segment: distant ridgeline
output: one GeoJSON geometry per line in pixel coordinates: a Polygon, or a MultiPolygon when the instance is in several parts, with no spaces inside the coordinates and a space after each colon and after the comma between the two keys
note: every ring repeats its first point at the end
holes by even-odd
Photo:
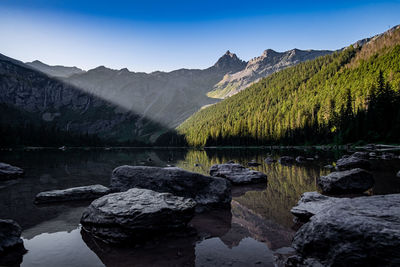
{"type": "Polygon", "coordinates": [[[188,143],[193,146],[222,145],[302,144],[343,143],[362,141],[369,142],[375,141],[392,142],[400,142],[400,27],[398,26],[382,34],[359,42],[338,52],[305,62],[270,75],[230,98],[197,112],[178,127],[180,133],[185,135],[188,143]]]}

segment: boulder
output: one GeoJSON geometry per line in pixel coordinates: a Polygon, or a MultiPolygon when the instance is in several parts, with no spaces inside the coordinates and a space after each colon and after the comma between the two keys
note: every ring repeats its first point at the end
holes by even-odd
{"type": "Polygon", "coordinates": [[[400,266],[400,254],[398,250],[400,246],[400,194],[393,194],[391,195],[382,195],[363,197],[359,197],[346,199],[320,211],[311,217],[310,221],[302,226],[295,235],[293,241],[293,247],[305,258],[316,258],[325,266],[400,266]]]}
{"type": "Polygon", "coordinates": [[[194,215],[196,203],[193,199],[175,196],[170,193],[161,193],[145,189],[134,188],[124,192],[108,194],[92,202],[82,215],[81,222],[84,230],[105,242],[114,244],[130,242],[141,242],[157,235],[167,234],[171,231],[177,231],[185,228],[194,215]]]}
{"type": "Polygon", "coordinates": [[[324,193],[335,194],[357,193],[361,193],[366,191],[374,186],[374,180],[372,174],[360,168],[352,169],[352,170],[333,172],[326,176],[322,176],[317,179],[317,183],[324,193]]]}
{"type": "Polygon", "coordinates": [[[36,195],[35,199],[35,203],[43,203],[60,202],[64,201],[85,200],[90,200],[98,198],[109,193],[110,193],[110,189],[102,185],[93,185],[77,187],[60,190],[54,190],[50,191],[42,192],[36,195]]]}
{"type": "Polygon", "coordinates": [[[368,161],[367,160],[352,156],[348,156],[350,157],[343,157],[337,161],[336,166],[337,169],[340,170],[347,170],[356,168],[369,169],[370,169],[371,165],[372,164],[368,161]]]}
{"type": "Polygon", "coordinates": [[[23,169],[13,166],[12,165],[0,162],[0,180],[5,180],[12,179],[20,177],[24,175],[24,173],[23,169]]]}
{"type": "Polygon", "coordinates": [[[267,182],[267,175],[261,172],[248,169],[243,166],[239,164],[215,164],[210,169],[210,175],[214,177],[219,177],[226,178],[234,184],[241,184],[256,183],[267,182]]]}
{"type": "Polygon", "coordinates": [[[306,158],[302,156],[297,156],[299,157],[295,157],[297,158],[295,159],[297,163],[303,163],[307,161],[307,159],[306,158]]]}
{"type": "Polygon", "coordinates": [[[112,173],[110,188],[114,191],[125,191],[132,188],[140,188],[153,190],[159,192],[168,192],[178,196],[189,198],[193,198],[198,203],[196,210],[200,212],[210,208],[219,207],[230,207],[231,195],[231,185],[229,181],[222,178],[206,176],[196,173],[191,172],[175,167],[169,167],[165,168],[144,166],[128,166],[126,165],[115,168],[112,173]]]}
{"type": "Polygon", "coordinates": [[[400,171],[398,171],[396,176],[400,178],[400,171]]]}
{"type": "Polygon", "coordinates": [[[283,156],[279,159],[279,163],[286,165],[289,164],[293,164],[294,162],[294,158],[290,156],[283,156]]]}
{"type": "Polygon", "coordinates": [[[334,205],[337,203],[347,199],[348,198],[339,198],[326,196],[321,194],[317,192],[306,192],[302,194],[302,195],[296,206],[291,209],[291,213],[295,216],[301,221],[305,222],[309,220],[313,216],[321,211],[334,205]]]}
{"type": "Polygon", "coordinates": [[[23,242],[20,236],[21,236],[22,230],[21,228],[15,221],[11,220],[6,220],[0,219],[0,253],[2,253],[6,250],[11,249],[14,247],[19,246],[23,244],[23,242]]]}
{"type": "Polygon", "coordinates": [[[268,157],[264,159],[264,162],[268,164],[271,164],[276,162],[276,160],[271,157],[268,157]]]}

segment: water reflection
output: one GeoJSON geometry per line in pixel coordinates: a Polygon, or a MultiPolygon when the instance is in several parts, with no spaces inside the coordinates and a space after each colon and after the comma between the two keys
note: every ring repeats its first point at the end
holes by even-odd
{"type": "MultiPolygon", "coordinates": [[[[0,183],[0,218],[10,218],[15,220],[24,228],[23,235],[25,246],[29,251],[23,258],[22,266],[176,266],[240,266],[244,265],[269,266],[273,264],[273,256],[284,251],[290,245],[294,230],[293,217],[290,213],[291,206],[295,205],[303,192],[317,190],[315,178],[330,172],[322,167],[333,162],[340,154],[319,153],[319,159],[302,164],[283,166],[278,163],[268,164],[264,163],[264,158],[270,156],[276,159],[281,155],[302,155],[306,157],[314,156],[316,151],[270,151],[263,149],[221,149],[199,150],[135,149],[137,150],[85,151],[78,150],[64,151],[0,152],[1,161],[24,168],[27,174],[24,178],[0,183]],[[194,232],[177,237],[160,239],[140,247],[111,247],[80,231],[79,222],[83,210],[90,202],[67,203],[37,206],[33,204],[34,196],[41,191],[92,184],[109,185],[111,171],[116,167],[124,164],[135,165],[162,166],[173,165],[192,171],[207,174],[211,165],[229,161],[229,159],[244,165],[253,160],[263,164],[251,168],[268,174],[268,183],[233,187],[233,199],[230,210],[217,210],[195,216],[190,224],[194,232]]],[[[378,161],[375,173],[376,184],[371,193],[378,194],[400,192],[400,180],[394,176],[400,167],[397,161],[378,161]]]]}

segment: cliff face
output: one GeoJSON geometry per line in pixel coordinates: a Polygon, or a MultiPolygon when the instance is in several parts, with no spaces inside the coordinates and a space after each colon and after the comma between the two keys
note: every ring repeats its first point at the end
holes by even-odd
{"type": "Polygon", "coordinates": [[[137,139],[148,139],[153,135],[146,132],[146,127],[157,125],[150,121],[142,118],[136,114],[99,98],[78,88],[49,77],[44,74],[3,58],[0,58],[0,104],[9,106],[13,108],[17,109],[26,114],[26,121],[13,121],[12,118],[7,118],[8,114],[2,114],[3,119],[7,119],[11,125],[23,124],[27,122],[40,124],[41,123],[50,123],[61,130],[87,134],[97,134],[102,137],[120,140],[137,139]]]}
{"type": "Polygon", "coordinates": [[[331,51],[321,50],[323,51],[313,50],[301,50],[295,49],[280,53],[270,49],[264,51],[262,55],[249,61],[244,69],[235,73],[225,75],[222,80],[215,85],[212,91],[208,93],[208,96],[222,99],[234,95],[260,79],[285,68],[298,64],[298,63],[331,53],[331,51]]]}

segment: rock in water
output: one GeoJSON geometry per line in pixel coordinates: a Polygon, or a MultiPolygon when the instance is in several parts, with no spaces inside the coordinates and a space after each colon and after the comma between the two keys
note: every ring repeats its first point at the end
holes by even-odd
{"type": "Polygon", "coordinates": [[[134,188],[127,191],[119,193],[115,193],[104,196],[92,202],[82,215],[81,222],[84,229],[96,237],[106,242],[113,243],[137,242],[145,240],[153,236],[167,233],[173,230],[178,230],[184,228],[194,215],[196,203],[193,199],[180,197],[175,196],[169,193],[161,193],[150,190],[134,188]]]}
{"type": "Polygon", "coordinates": [[[352,198],[336,203],[330,207],[322,210],[312,217],[309,222],[303,225],[295,235],[293,242],[294,248],[305,258],[316,258],[320,260],[324,266],[400,266],[400,255],[399,251],[400,243],[400,194],[393,194],[391,195],[383,195],[352,198]]]}
{"type": "Polygon", "coordinates": [[[287,165],[295,163],[294,162],[294,158],[290,156],[283,156],[279,159],[279,163],[284,164],[282,165],[287,165]]]}
{"type": "Polygon", "coordinates": [[[20,177],[24,175],[24,173],[23,169],[5,163],[1,163],[0,161],[0,180],[4,180],[16,178],[20,177]]]}
{"type": "Polygon", "coordinates": [[[248,169],[243,166],[239,164],[215,164],[210,169],[210,175],[215,177],[219,177],[226,178],[234,184],[241,184],[256,183],[267,182],[267,175],[261,172],[248,169]]]}
{"type": "Polygon", "coordinates": [[[369,153],[367,152],[356,152],[352,154],[351,157],[354,157],[362,159],[368,159],[369,157],[369,153]]]}
{"type": "Polygon", "coordinates": [[[200,174],[191,172],[175,167],[162,168],[158,167],[138,166],[125,166],[118,167],[113,171],[111,179],[111,189],[117,191],[125,191],[132,188],[141,188],[153,190],[159,192],[168,192],[181,197],[193,198],[198,204],[196,208],[197,211],[203,211],[204,209],[216,207],[230,207],[231,197],[231,186],[230,182],[222,178],[205,176],[200,174]]]}
{"type": "Polygon", "coordinates": [[[347,170],[356,168],[369,169],[370,169],[371,165],[372,164],[368,161],[355,156],[351,156],[347,157],[343,157],[337,161],[336,166],[337,169],[340,170],[347,170]]]}
{"type": "Polygon", "coordinates": [[[317,183],[324,193],[336,194],[357,193],[361,193],[373,187],[375,182],[374,181],[372,174],[362,169],[358,168],[357,169],[347,170],[349,171],[332,172],[326,176],[322,176],[317,179],[317,183]]]}
{"type": "Polygon", "coordinates": [[[20,237],[22,232],[21,228],[15,221],[11,220],[4,220],[0,219],[0,253],[4,252],[4,250],[12,248],[19,245],[22,245],[23,241],[20,237]]]}
{"type": "Polygon", "coordinates": [[[305,222],[309,220],[313,216],[321,211],[334,205],[337,203],[347,199],[348,198],[339,198],[326,196],[321,194],[317,192],[306,192],[302,194],[300,201],[291,209],[291,213],[295,216],[301,221],[305,222]]]}
{"type": "Polygon", "coordinates": [[[296,160],[295,158],[296,162],[301,163],[303,163],[307,161],[307,159],[306,158],[302,156],[298,156],[297,158],[296,156],[296,160]]]}
{"type": "Polygon", "coordinates": [[[268,157],[264,159],[264,162],[268,164],[271,164],[276,162],[276,160],[271,157],[268,157]]]}
{"type": "Polygon", "coordinates": [[[35,203],[42,203],[59,202],[63,201],[84,200],[89,200],[98,198],[109,193],[110,193],[110,189],[102,185],[91,185],[85,186],[70,188],[61,190],[54,190],[50,191],[42,192],[36,195],[35,199],[35,203]]]}

